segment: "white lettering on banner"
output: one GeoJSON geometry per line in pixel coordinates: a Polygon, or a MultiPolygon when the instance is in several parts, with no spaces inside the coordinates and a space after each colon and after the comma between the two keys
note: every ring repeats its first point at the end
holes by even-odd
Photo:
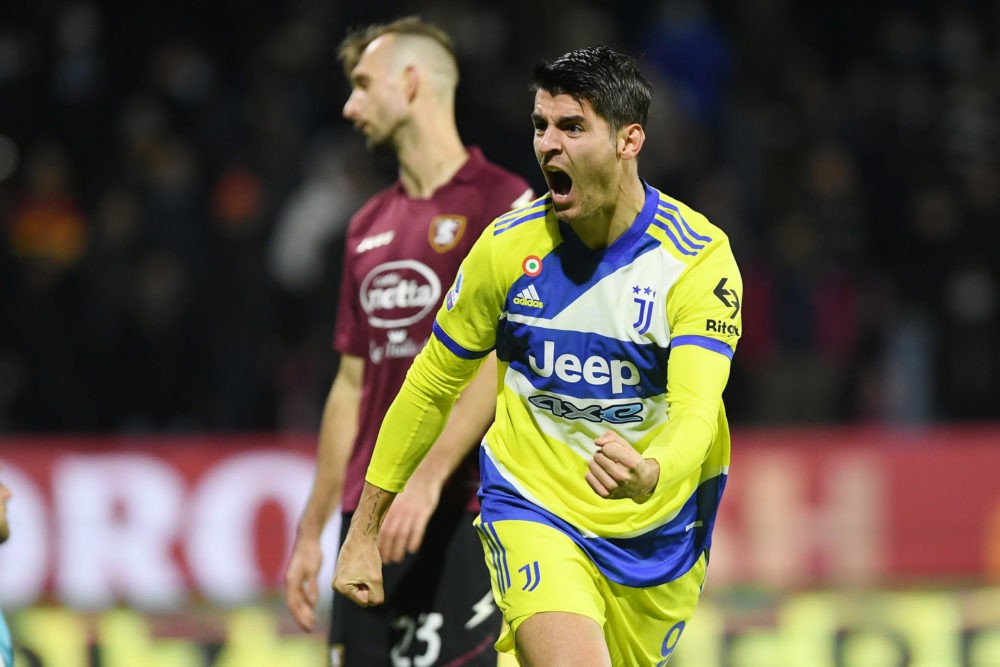
{"type": "MultiPolygon", "coordinates": [[[[280,593],[282,567],[287,559],[293,525],[311,486],[314,438],[307,436],[151,438],[137,450],[116,439],[81,445],[72,439],[19,443],[13,435],[0,444],[1,478],[15,493],[8,506],[12,538],[0,548],[0,608],[9,613],[42,601],[93,608],[120,603],[147,608],[198,599],[217,604],[280,593]]],[[[713,588],[748,582],[770,586],[836,586],[877,582],[900,574],[910,577],[985,576],[1000,571],[1000,520],[996,520],[1000,498],[992,471],[1000,467],[998,449],[965,442],[966,432],[943,431],[925,447],[886,446],[885,434],[807,430],[789,435],[781,431],[735,433],[733,467],[714,532],[710,576],[713,588]],[[932,499],[925,496],[930,480],[941,486],[932,499]],[[938,533],[953,536],[949,541],[920,539],[938,533]],[[962,514],[969,505],[986,509],[962,514]]],[[[579,364],[569,358],[558,363],[558,340],[544,366],[582,382],[611,384],[612,365],[581,352],[579,364]]],[[[319,589],[329,599],[330,568],[339,530],[339,513],[322,536],[326,559],[319,589]]]]}
{"type": "MultiPolygon", "coordinates": [[[[59,602],[86,608],[98,608],[121,602],[147,610],[177,609],[195,593],[216,604],[255,599],[279,590],[280,572],[264,572],[261,561],[268,547],[257,539],[261,534],[282,553],[270,552],[271,570],[283,567],[290,547],[295,518],[304,506],[312,479],[313,457],[303,452],[276,449],[225,452],[214,465],[176,463],[145,453],[130,452],[70,454],[54,450],[47,468],[51,471],[51,511],[47,505],[44,481],[29,477],[6,456],[2,478],[15,494],[8,507],[13,538],[0,549],[0,607],[10,610],[34,604],[50,591],[59,602]],[[284,515],[281,540],[274,540],[275,526],[259,524],[261,507],[275,501],[284,515]],[[193,474],[190,490],[181,471],[193,474]]],[[[339,540],[340,516],[336,511],[322,537],[324,560],[319,579],[330,581],[339,540]]],[[[321,604],[327,604],[332,594],[328,586],[320,586],[321,604]]]]}
{"type": "Polygon", "coordinates": [[[107,606],[120,597],[137,606],[148,608],[168,608],[180,604],[187,595],[181,571],[171,555],[171,546],[178,532],[185,491],[182,479],[172,468],[153,456],[138,453],[116,454],[66,456],[58,462],[53,472],[53,489],[59,545],[57,592],[68,603],[84,607],[107,606]]]}
{"type": "Polygon", "coordinates": [[[47,549],[48,536],[45,529],[48,524],[46,506],[41,492],[31,480],[13,464],[5,462],[0,480],[12,491],[13,497],[8,502],[7,514],[12,537],[0,549],[0,593],[3,603],[0,607],[12,608],[29,604],[37,600],[42,591],[50,564],[47,549]]]}
{"type": "Polygon", "coordinates": [[[276,501],[282,508],[285,518],[285,546],[292,545],[296,520],[305,504],[312,479],[313,463],[301,455],[271,451],[237,454],[211,469],[202,479],[192,499],[190,518],[192,522],[186,551],[192,572],[200,590],[215,601],[230,604],[246,602],[259,598],[265,587],[254,541],[256,517],[261,505],[268,501],[276,501]]]}

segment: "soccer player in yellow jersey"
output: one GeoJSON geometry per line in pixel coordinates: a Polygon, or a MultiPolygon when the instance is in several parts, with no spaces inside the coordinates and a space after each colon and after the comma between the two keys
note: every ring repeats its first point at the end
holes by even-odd
{"type": "Polygon", "coordinates": [[[333,586],[362,605],[380,604],[384,597],[377,543],[381,518],[437,436],[459,392],[491,349],[496,351],[499,371],[496,418],[481,445],[481,512],[476,521],[497,600],[508,626],[495,647],[516,654],[521,665],[662,665],[668,661],[693,613],[704,579],[714,522],[728,474],[730,443],[722,396],[741,325],[741,278],[726,235],[697,212],[641,180],[638,169],[652,88],[630,57],[604,46],[573,51],[535,68],[534,149],[550,191],[543,197],[496,219],[473,246],[437,314],[432,337],[414,363],[381,428],[361,498],[339,558],[333,586]]]}

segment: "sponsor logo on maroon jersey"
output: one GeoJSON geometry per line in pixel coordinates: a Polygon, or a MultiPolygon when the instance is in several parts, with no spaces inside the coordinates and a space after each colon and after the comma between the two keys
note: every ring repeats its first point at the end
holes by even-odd
{"type": "Polygon", "coordinates": [[[441,294],[441,287],[438,275],[430,268],[417,260],[398,260],[377,265],[366,277],[360,287],[360,302],[372,327],[384,329],[405,328],[419,321],[439,305],[441,294]]]}
{"type": "Polygon", "coordinates": [[[432,248],[439,253],[443,253],[455,247],[461,239],[467,225],[467,219],[464,215],[452,214],[434,216],[431,221],[428,232],[428,239],[432,248]]]}
{"type": "Polygon", "coordinates": [[[388,231],[364,238],[356,247],[356,252],[361,253],[387,245],[394,239],[395,233],[392,229],[388,231]]]}
{"type": "Polygon", "coordinates": [[[401,329],[399,330],[390,330],[385,341],[381,342],[374,340],[369,340],[369,359],[377,365],[386,359],[395,359],[400,358],[411,359],[415,357],[427,343],[427,339],[420,341],[410,338],[407,330],[401,329]]]}

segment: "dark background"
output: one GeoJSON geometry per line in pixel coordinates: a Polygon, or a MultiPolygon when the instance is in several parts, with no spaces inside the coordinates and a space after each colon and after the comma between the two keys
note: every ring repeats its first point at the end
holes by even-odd
{"type": "Polygon", "coordinates": [[[337,362],[330,346],[344,227],[357,206],[394,177],[394,163],[370,156],[339,112],[349,91],[334,53],[347,28],[416,12],[447,29],[457,42],[462,72],[457,113],[463,139],[544,189],[532,153],[528,81],[535,62],[578,47],[603,42],[632,52],[657,89],[639,172],[651,183],[696,208],[729,233],[745,279],[744,331],[725,398],[734,425],[865,422],[914,424],[1000,417],[1000,173],[998,4],[987,2],[797,2],[782,0],[643,2],[550,1],[483,3],[339,2],[4,2],[0,16],[0,432],[68,432],[313,431],[337,362]]]}

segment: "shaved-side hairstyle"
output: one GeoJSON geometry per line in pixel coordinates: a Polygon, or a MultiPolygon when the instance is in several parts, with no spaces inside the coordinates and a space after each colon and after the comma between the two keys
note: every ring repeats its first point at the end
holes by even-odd
{"type": "Polygon", "coordinates": [[[596,114],[606,120],[613,132],[631,123],[646,125],[652,94],[652,85],[641,73],[634,59],[625,53],[603,46],[595,46],[571,51],[550,62],[542,62],[536,67],[531,88],[535,91],[544,90],[553,95],[568,94],[578,102],[587,101],[596,114]]]}
{"type": "Polygon", "coordinates": [[[388,23],[371,25],[351,32],[345,38],[338,49],[338,57],[348,78],[360,59],[361,55],[371,42],[385,35],[397,35],[403,37],[425,38],[433,41],[445,51],[454,69],[454,76],[456,84],[458,79],[457,60],[453,41],[445,31],[434,25],[426,22],[417,16],[408,16],[388,23]]]}

